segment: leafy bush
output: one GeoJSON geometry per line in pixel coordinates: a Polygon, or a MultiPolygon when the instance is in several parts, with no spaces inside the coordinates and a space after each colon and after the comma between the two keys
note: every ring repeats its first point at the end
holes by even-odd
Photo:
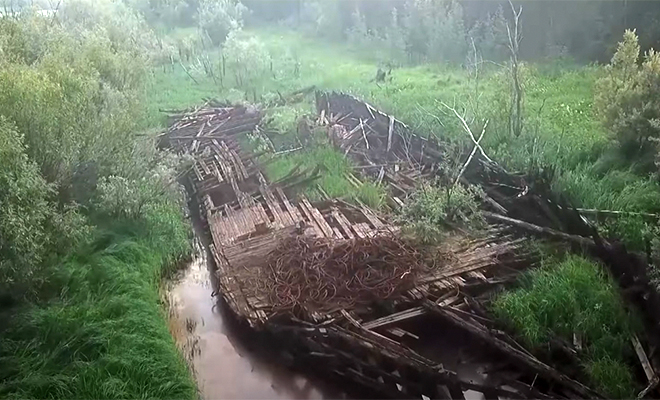
{"type": "Polygon", "coordinates": [[[600,266],[578,256],[569,256],[561,262],[550,261],[542,268],[530,271],[519,289],[503,293],[494,300],[492,308],[496,316],[516,330],[529,346],[538,350],[546,345],[551,336],[558,336],[572,343],[574,333],[583,340],[585,363],[583,367],[597,389],[614,398],[634,398],[635,391],[634,376],[626,361],[634,355],[629,338],[639,327],[637,321],[628,314],[616,286],[600,266]]]}
{"type": "Polygon", "coordinates": [[[608,129],[614,134],[623,154],[628,160],[646,158],[648,166],[652,160],[649,156],[653,154],[654,146],[650,139],[660,139],[660,54],[651,49],[646,53],[643,61],[639,65],[640,49],[637,34],[633,31],[627,30],[603,76],[596,84],[595,105],[608,129]]]}
{"type": "Polygon", "coordinates": [[[247,8],[238,0],[200,0],[198,12],[199,28],[206,33],[215,45],[220,45],[226,40],[230,32],[242,28],[243,24],[243,15],[247,12],[247,8]]]}
{"type": "Polygon", "coordinates": [[[238,31],[230,32],[223,49],[223,54],[226,61],[227,69],[233,72],[235,80],[237,86],[245,89],[254,87],[260,84],[267,71],[267,67],[269,58],[269,54],[264,44],[257,37],[245,35],[238,31]]]}
{"type": "Polygon", "coordinates": [[[110,167],[131,149],[132,143],[130,136],[137,126],[140,114],[139,95],[146,72],[145,59],[135,52],[137,47],[124,51],[119,43],[114,42],[100,30],[81,32],[84,25],[70,31],[65,26],[72,23],[65,12],[63,25],[53,24],[39,16],[27,15],[19,20],[4,20],[0,22],[8,28],[0,30],[0,40],[20,44],[9,49],[3,53],[0,72],[0,94],[1,114],[16,124],[18,131],[24,133],[28,154],[40,167],[45,180],[56,183],[62,201],[68,201],[71,197],[70,191],[75,170],[79,165],[96,164],[99,174],[107,174],[110,167]]]}
{"type": "MultiPolygon", "coordinates": [[[[129,7],[125,1],[105,0],[68,0],[62,4],[58,13],[58,18],[68,35],[82,41],[91,33],[107,38],[112,44],[112,49],[119,53],[128,52],[139,60],[145,57],[151,58],[159,49],[159,41],[155,33],[147,24],[142,15],[133,8],[129,7]]],[[[49,20],[42,21],[51,25],[49,20]]]]}
{"type": "Polygon", "coordinates": [[[433,243],[439,241],[447,231],[457,227],[464,227],[477,229],[483,226],[483,218],[480,211],[479,205],[474,198],[474,193],[461,185],[457,185],[452,188],[426,184],[415,191],[407,201],[399,219],[407,230],[424,243],[433,243]]]}
{"type": "Polygon", "coordinates": [[[47,236],[44,227],[53,210],[47,199],[48,195],[52,193],[52,189],[40,175],[37,165],[28,159],[22,137],[6,119],[0,117],[0,290],[5,289],[20,280],[22,284],[31,279],[35,270],[43,259],[46,247],[47,236]]]}

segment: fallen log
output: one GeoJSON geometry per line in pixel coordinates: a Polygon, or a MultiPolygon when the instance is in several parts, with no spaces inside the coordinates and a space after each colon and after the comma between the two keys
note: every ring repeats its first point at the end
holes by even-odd
{"type": "Polygon", "coordinates": [[[556,383],[568,389],[583,398],[603,398],[605,397],[586,386],[564,375],[558,371],[537,359],[529,355],[498,338],[493,336],[487,328],[472,322],[467,321],[455,314],[450,310],[439,306],[433,302],[426,300],[424,306],[432,313],[441,317],[461,329],[482,340],[493,348],[506,355],[512,360],[528,370],[532,371],[545,379],[556,383]]]}
{"type": "Polygon", "coordinates": [[[595,247],[596,245],[593,239],[584,237],[583,236],[573,235],[562,232],[549,228],[543,227],[519,220],[497,214],[491,212],[483,211],[482,213],[484,217],[491,220],[526,230],[540,235],[552,237],[558,239],[564,240],[584,246],[595,247]]]}

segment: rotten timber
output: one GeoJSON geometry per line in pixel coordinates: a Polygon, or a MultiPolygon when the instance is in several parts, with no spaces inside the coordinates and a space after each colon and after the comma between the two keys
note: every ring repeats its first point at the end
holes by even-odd
{"type": "MultiPolygon", "coordinates": [[[[372,210],[338,201],[311,202],[303,196],[294,197],[288,188],[316,176],[294,171],[283,182],[268,182],[255,156],[241,148],[238,136],[256,131],[264,114],[256,108],[209,105],[179,115],[161,139],[161,145],[192,155],[195,161],[189,177],[192,194],[198,198],[202,217],[206,222],[222,298],[237,317],[257,332],[274,337],[296,360],[297,364],[326,376],[347,379],[383,398],[463,398],[466,390],[476,390],[489,397],[531,398],[576,396],[597,397],[595,393],[539,361],[535,364],[517,343],[506,340],[504,356],[506,368],[516,379],[501,378],[485,385],[464,380],[411,344],[420,339],[416,331],[400,326],[436,314],[439,308],[464,321],[489,322],[469,299],[469,293],[479,294],[482,287],[492,287],[509,280],[517,271],[530,265],[530,259],[523,249],[524,240],[515,236],[511,230],[495,227],[477,238],[458,236],[446,244],[442,261],[418,278],[416,286],[394,299],[389,299],[389,312],[363,306],[325,311],[306,309],[293,315],[277,311],[263,288],[255,287],[255,276],[263,272],[264,262],[283,240],[294,234],[348,242],[362,238],[395,233],[399,230],[372,210]],[[532,387],[538,374],[547,383],[543,393],[532,387]],[[523,353],[527,362],[520,362],[523,353]]],[[[392,204],[399,204],[420,182],[437,174],[436,163],[446,150],[440,142],[410,134],[410,129],[398,120],[352,98],[349,105],[330,96],[317,95],[317,106],[324,121],[338,121],[349,125],[332,130],[331,140],[379,179],[394,188],[392,204]]],[[[530,189],[520,177],[510,177],[493,163],[478,157],[467,165],[464,178],[468,179],[480,171],[495,174],[518,194],[530,189]]],[[[501,350],[500,343],[484,332],[481,339],[501,350]]],[[[510,209],[511,204],[500,197],[491,202],[510,209]]],[[[469,332],[468,327],[452,323],[469,332]]]]}

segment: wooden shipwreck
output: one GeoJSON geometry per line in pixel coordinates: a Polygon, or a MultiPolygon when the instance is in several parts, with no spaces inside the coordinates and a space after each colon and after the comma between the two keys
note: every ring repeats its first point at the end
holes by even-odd
{"type": "MultiPolygon", "coordinates": [[[[373,209],[332,199],[314,203],[293,188],[307,176],[291,176],[283,182],[269,182],[260,166],[259,157],[242,147],[241,136],[253,133],[264,116],[258,108],[206,106],[177,115],[161,138],[161,145],[194,156],[194,164],[188,176],[192,195],[196,197],[212,243],[211,250],[216,264],[220,295],[237,318],[263,337],[273,338],[294,361],[295,366],[330,379],[351,382],[369,396],[388,398],[464,398],[469,391],[480,393],[486,398],[601,398],[600,394],[529,353],[491,320],[481,302],[488,294],[516,278],[519,272],[534,265],[535,257],[526,250],[527,237],[515,223],[524,223],[535,234],[584,239],[577,245],[590,246],[603,259],[613,256],[611,245],[588,237],[592,232],[577,213],[528,183],[528,178],[510,174],[479,151],[459,179],[484,187],[483,202],[493,225],[479,237],[458,234],[441,247],[441,264],[410,269],[397,279],[388,276],[376,281],[393,289],[368,301],[337,301],[337,285],[317,285],[316,299],[324,300],[325,308],[303,297],[284,307],[281,299],[302,290],[288,286],[287,274],[278,285],[268,282],[274,276],[273,255],[291,243],[318,248],[319,260],[305,277],[317,281],[333,250],[343,245],[347,253],[355,246],[365,249],[365,266],[378,257],[379,242],[398,240],[398,228],[373,209]],[[469,360],[485,368],[483,376],[468,378],[457,372],[457,364],[445,361],[436,348],[460,347],[462,361],[469,360]]],[[[389,185],[390,204],[394,209],[404,203],[406,194],[424,180],[439,174],[436,166],[445,153],[444,144],[414,134],[406,125],[361,101],[345,94],[318,92],[316,98],[319,124],[326,125],[330,141],[359,164],[361,174],[389,185]]]]}

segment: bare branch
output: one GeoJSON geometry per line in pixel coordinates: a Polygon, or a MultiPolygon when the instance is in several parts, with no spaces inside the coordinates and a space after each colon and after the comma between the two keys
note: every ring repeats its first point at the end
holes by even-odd
{"type": "Polygon", "coordinates": [[[457,112],[455,108],[453,108],[442,102],[441,103],[442,105],[454,113],[461,122],[464,129],[468,134],[473,142],[480,152],[483,157],[490,162],[493,161],[488,157],[483,149],[479,143],[475,138],[468,125],[464,118],[457,112]]]}
{"type": "Polygon", "coordinates": [[[486,120],[481,133],[479,137],[476,142],[476,143],[466,161],[461,169],[458,174],[454,182],[453,186],[457,186],[456,185],[472,160],[478,148],[480,148],[479,142],[483,139],[487,127],[490,120],[486,120]]]}

